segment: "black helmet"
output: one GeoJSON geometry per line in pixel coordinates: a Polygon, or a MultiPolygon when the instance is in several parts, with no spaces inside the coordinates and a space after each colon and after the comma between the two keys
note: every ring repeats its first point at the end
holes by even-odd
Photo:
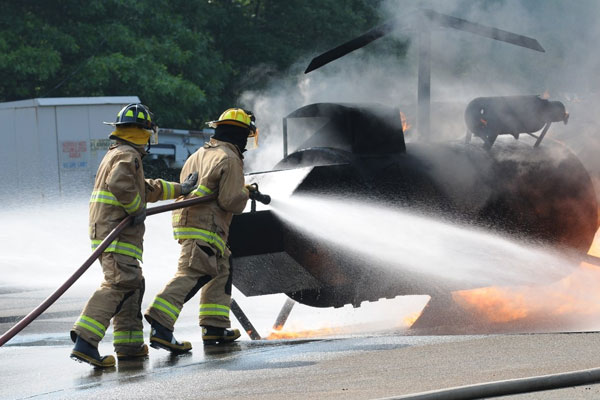
{"type": "Polygon", "coordinates": [[[114,123],[105,122],[105,124],[116,126],[116,125],[133,124],[143,129],[154,130],[155,124],[152,120],[153,115],[150,111],[148,107],[140,103],[131,103],[120,110],[114,123]]]}

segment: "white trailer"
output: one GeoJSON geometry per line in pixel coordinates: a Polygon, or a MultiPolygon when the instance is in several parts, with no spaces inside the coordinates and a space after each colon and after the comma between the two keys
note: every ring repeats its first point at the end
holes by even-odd
{"type": "Polygon", "coordinates": [[[112,97],[42,98],[0,103],[0,129],[2,140],[0,147],[0,180],[2,184],[0,191],[0,198],[26,197],[43,199],[55,197],[66,192],[90,192],[96,170],[110,143],[108,138],[112,126],[104,125],[102,121],[114,121],[117,113],[125,104],[139,102],[138,96],[112,97]]]}
{"type": "MultiPolygon", "coordinates": [[[[42,98],[0,103],[0,138],[0,200],[9,202],[36,199],[50,199],[61,195],[90,194],[97,169],[110,144],[109,135],[113,128],[101,122],[113,122],[119,110],[126,104],[141,102],[137,96],[112,97],[42,98]]],[[[209,138],[212,130],[192,131],[161,129],[159,133],[159,145],[153,148],[148,159],[171,168],[180,168],[188,157],[209,138]]]]}

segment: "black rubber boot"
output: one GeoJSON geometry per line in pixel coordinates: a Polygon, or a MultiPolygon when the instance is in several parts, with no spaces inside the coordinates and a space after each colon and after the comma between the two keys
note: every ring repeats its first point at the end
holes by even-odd
{"type": "Polygon", "coordinates": [[[70,357],[77,361],[88,363],[97,368],[107,368],[115,366],[115,359],[112,355],[104,356],[100,356],[98,349],[78,336],[76,340],[75,345],[71,353],[70,357]]]}
{"type": "Polygon", "coordinates": [[[211,345],[218,344],[231,343],[237,339],[242,335],[238,329],[230,329],[207,326],[202,326],[202,337],[204,345],[211,345]]]}
{"type": "Polygon", "coordinates": [[[183,353],[188,351],[192,349],[191,343],[186,341],[179,342],[173,337],[173,332],[169,330],[155,321],[153,321],[152,324],[150,339],[150,346],[154,348],[161,348],[170,351],[174,353],[183,353]]]}

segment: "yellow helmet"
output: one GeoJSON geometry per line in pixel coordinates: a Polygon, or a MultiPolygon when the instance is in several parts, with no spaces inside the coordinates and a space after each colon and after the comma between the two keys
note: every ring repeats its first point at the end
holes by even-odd
{"type": "Polygon", "coordinates": [[[256,148],[258,145],[258,130],[255,123],[255,116],[251,111],[238,108],[230,108],[223,112],[217,120],[206,123],[212,128],[216,128],[218,125],[227,124],[249,129],[248,138],[254,138],[254,143],[250,144],[250,148],[256,148]]]}

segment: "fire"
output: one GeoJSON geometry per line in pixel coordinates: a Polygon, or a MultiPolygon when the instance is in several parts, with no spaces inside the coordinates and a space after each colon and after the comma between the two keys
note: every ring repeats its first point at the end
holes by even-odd
{"type": "Polygon", "coordinates": [[[413,325],[420,316],[422,312],[423,311],[420,311],[413,313],[403,318],[403,325],[407,327],[409,327],[413,325]]]}
{"type": "Polygon", "coordinates": [[[589,255],[600,258],[600,237],[598,237],[599,235],[597,234],[597,239],[596,237],[592,244],[589,251],[588,252],[589,255]]]}
{"type": "MultiPolygon", "coordinates": [[[[586,262],[582,262],[579,267],[571,274],[559,281],[552,284],[538,287],[490,287],[453,293],[454,300],[465,309],[493,323],[502,323],[521,320],[529,317],[533,318],[537,316],[579,320],[578,317],[600,315],[600,261],[596,265],[586,262]]],[[[600,233],[596,238],[588,254],[596,257],[600,255],[600,233]]]]}
{"type": "Polygon", "coordinates": [[[489,287],[472,290],[455,292],[453,295],[454,300],[463,307],[479,314],[483,314],[491,322],[509,322],[527,317],[529,312],[526,301],[523,294],[517,293],[509,293],[508,290],[496,287],[489,287]]]}
{"type": "Polygon", "coordinates": [[[403,132],[405,133],[409,130],[410,130],[412,126],[409,124],[405,114],[402,112],[400,112],[400,116],[402,127],[403,132]]]}
{"type": "Polygon", "coordinates": [[[548,90],[545,90],[543,94],[539,97],[542,99],[548,99],[550,98],[550,94],[548,90]]]}
{"type": "Polygon", "coordinates": [[[268,340],[285,339],[297,339],[312,338],[329,336],[343,334],[343,330],[340,328],[328,327],[316,329],[306,330],[295,330],[291,329],[287,330],[283,330],[281,326],[274,328],[266,339],[268,340]]]}

